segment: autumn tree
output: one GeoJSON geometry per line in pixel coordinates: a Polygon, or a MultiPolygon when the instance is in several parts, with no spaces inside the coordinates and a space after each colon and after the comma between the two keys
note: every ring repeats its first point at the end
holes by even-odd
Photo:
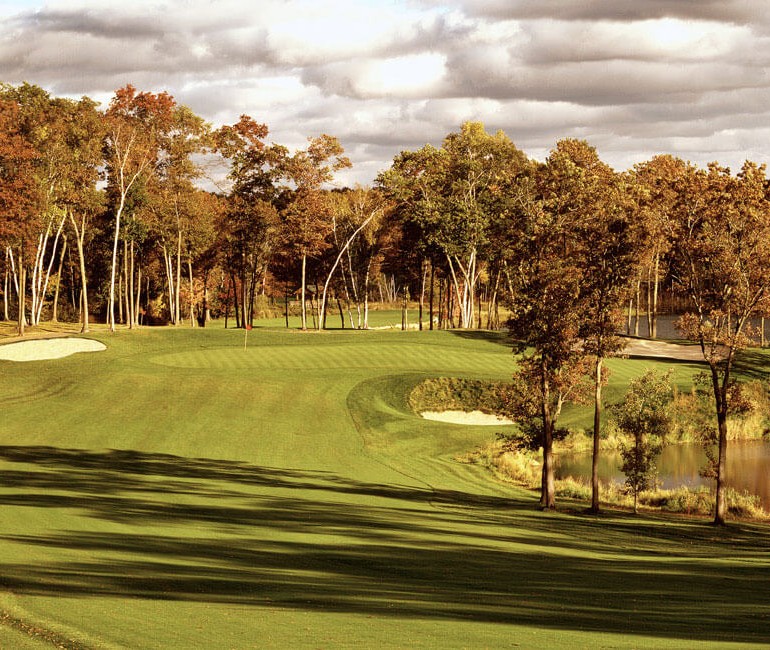
{"type": "Polygon", "coordinates": [[[166,92],[156,94],[137,91],[133,86],[128,85],[116,91],[105,114],[105,152],[109,189],[114,199],[112,207],[114,214],[114,231],[109,290],[108,321],[111,331],[115,330],[115,289],[122,216],[130,193],[141,180],[153,173],[160,159],[165,138],[172,126],[176,104],[173,98],[166,92]]]}
{"type": "MultiPolygon", "coordinates": [[[[669,222],[678,198],[677,185],[680,177],[686,172],[687,165],[681,160],[670,155],[659,155],[634,167],[631,178],[637,203],[636,218],[638,223],[644,230],[646,234],[645,246],[640,250],[637,280],[636,302],[638,314],[641,295],[642,276],[645,276],[647,331],[650,338],[656,339],[661,279],[666,273],[671,244],[669,222]]],[[[638,318],[635,330],[638,334],[638,318]]]]}
{"type": "MultiPolygon", "coordinates": [[[[31,301],[30,320],[33,325],[40,322],[50,283],[60,286],[62,263],[67,244],[66,224],[80,224],[83,231],[85,215],[94,211],[99,203],[96,186],[102,161],[101,152],[101,121],[94,102],[86,97],[78,101],[52,97],[40,87],[25,83],[17,87],[4,86],[0,93],[15,102],[19,108],[17,119],[20,131],[35,151],[34,177],[39,187],[40,199],[37,232],[33,235],[34,254],[26,260],[31,273],[30,282],[31,301]],[[57,257],[59,261],[59,271],[52,273],[57,257]]],[[[82,248],[83,238],[76,234],[78,250],[82,248]]],[[[81,276],[84,277],[84,264],[81,263],[81,276]]],[[[51,318],[56,318],[55,303],[51,318]]]]}
{"type": "Polygon", "coordinates": [[[352,328],[367,329],[368,325],[369,298],[372,269],[387,240],[387,229],[388,203],[382,193],[375,189],[358,186],[331,193],[333,230],[332,235],[336,257],[335,262],[327,275],[322,300],[325,304],[326,291],[335,272],[339,267],[342,287],[348,303],[348,314],[352,328]],[[350,307],[351,299],[356,304],[357,318],[355,322],[350,307]]]}
{"type": "Polygon", "coordinates": [[[20,107],[15,101],[0,99],[0,240],[4,244],[7,259],[12,265],[18,303],[17,322],[19,335],[24,336],[26,323],[26,267],[25,256],[29,254],[31,241],[38,227],[39,210],[42,200],[40,188],[35,175],[36,150],[21,130],[20,107]]]}
{"type": "MultiPolygon", "coordinates": [[[[290,185],[284,188],[283,207],[281,213],[284,236],[284,245],[297,252],[301,260],[301,328],[307,330],[306,296],[307,292],[307,262],[309,257],[317,256],[331,246],[329,238],[333,230],[333,207],[331,199],[324,186],[332,182],[335,172],[352,165],[344,153],[344,149],[335,137],[324,134],[318,137],[310,138],[308,147],[287,158],[283,166],[283,175],[290,185]]],[[[318,313],[318,328],[322,326],[324,314],[318,313]]]]}
{"type": "Polygon", "coordinates": [[[103,207],[103,193],[97,189],[102,161],[103,120],[95,102],[85,97],[77,102],[65,101],[63,109],[64,126],[62,132],[66,152],[61,159],[62,180],[59,193],[58,201],[71,227],[78,254],[80,278],[80,307],[81,333],[89,332],[88,277],[85,252],[86,242],[89,236],[91,218],[103,207]]]}
{"type": "Polygon", "coordinates": [[[231,289],[235,299],[236,311],[244,316],[237,321],[244,327],[251,321],[259,279],[265,277],[275,247],[279,221],[276,203],[278,196],[278,183],[287,152],[283,146],[265,144],[265,140],[269,132],[267,126],[243,114],[236,124],[221,127],[215,135],[217,151],[226,159],[230,167],[228,177],[230,184],[223,215],[223,251],[230,273],[231,289]]]}
{"type": "Polygon", "coordinates": [[[580,399],[584,391],[588,360],[583,349],[580,329],[585,310],[581,290],[583,271],[576,253],[575,235],[577,231],[576,214],[565,206],[564,199],[555,190],[553,180],[554,168],[559,166],[559,152],[554,150],[545,165],[532,165],[528,171],[511,180],[504,193],[508,202],[510,262],[506,276],[509,289],[508,305],[512,313],[508,323],[511,333],[519,342],[518,351],[524,355],[516,376],[520,384],[528,388],[521,399],[534,405],[529,407],[530,418],[536,418],[543,455],[541,495],[541,508],[555,507],[555,491],[553,446],[558,420],[565,402],[580,399]]]}
{"type": "Polygon", "coordinates": [[[632,205],[625,179],[600,160],[594,148],[584,141],[568,139],[559,142],[549,158],[545,170],[547,207],[572,219],[573,249],[571,253],[580,269],[581,277],[577,299],[580,304],[579,331],[583,352],[593,357],[594,403],[591,512],[599,512],[599,469],[603,385],[606,381],[605,359],[620,352],[626,344],[618,335],[622,320],[622,307],[631,287],[641,241],[639,232],[632,218],[632,205]]]}
{"type": "Polygon", "coordinates": [[[676,323],[684,336],[697,342],[708,365],[718,430],[718,452],[716,472],[716,496],[714,524],[724,524],[726,515],[725,486],[726,459],[728,450],[727,419],[734,406],[734,395],[738,394],[733,369],[737,352],[751,343],[750,317],[759,313],[765,313],[770,306],[770,207],[765,167],[747,161],[737,176],[732,176],[728,170],[714,163],[705,170],[688,167],[677,182],[678,197],[672,219],[673,277],[690,299],[690,310],[676,323]]]}
{"type": "MultiPolygon", "coordinates": [[[[181,302],[183,267],[187,266],[188,275],[192,275],[192,266],[196,248],[200,248],[198,231],[208,229],[205,224],[207,213],[201,210],[205,198],[195,184],[201,178],[202,172],[194,157],[206,151],[209,144],[209,126],[186,106],[175,106],[163,140],[154,172],[147,186],[151,195],[148,199],[150,209],[153,214],[153,225],[158,236],[164,267],[166,271],[171,322],[177,326],[181,321],[181,302]]],[[[130,256],[130,267],[133,268],[134,243],[131,239],[130,256]]],[[[132,308],[128,322],[133,322],[136,317],[132,308]]]]}
{"type": "Polygon", "coordinates": [[[391,168],[378,177],[378,183],[401,207],[402,212],[418,224],[424,234],[425,246],[435,245],[445,257],[453,291],[460,309],[460,325],[464,328],[473,327],[475,320],[477,288],[489,239],[491,221],[500,215],[499,204],[494,195],[495,190],[526,165],[526,158],[502,131],[489,135],[480,122],[469,122],[462,125],[459,132],[447,135],[440,150],[427,145],[417,152],[403,152],[396,157],[391,168]]]}

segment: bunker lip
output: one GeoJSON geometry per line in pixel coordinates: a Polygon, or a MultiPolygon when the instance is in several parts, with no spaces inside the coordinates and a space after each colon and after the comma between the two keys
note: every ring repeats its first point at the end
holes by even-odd
{"type": "Polygon", "coordinates": [[[491,426],[509,425],[514,423],[512,421],[504,417],[475,410],[470,412],[455,410],[447,410],[443,411],[424,411],[420,413],[421,418],[455,424],[491,426]]]}
{"type": "Polygon", "coordinates": [[[28,340],[0,345],[0,360],[19,362],[59,359],[78,353],[104,351],[107,347],[102,343],[93,339],[75,338],[47,338],[28,340]]]}
{"type": "Polygon", "coordinates": [[[667,359],[686,361],[703,362],[704,360],[700,346],[695,344],[687,345],[672,343],[665,341],[645,339],[629,339],[622,353],[632,357],[656,357],[667,359]]]}

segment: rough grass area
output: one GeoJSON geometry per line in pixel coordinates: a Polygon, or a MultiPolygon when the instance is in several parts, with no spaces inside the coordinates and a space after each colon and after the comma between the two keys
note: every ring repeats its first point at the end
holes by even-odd
{"type": "MultiPolygon", "coordinates": [[[[538,512],[533,493],[492,479],[482,466],[456,462],[456,456],[489,440],[490,429],[425,421],[411,411],[407,396],[424,378],[449,376],[504,381],[512,371],[512,354],[503,337],[475,332],[333,332],[321,334],[254,328],[245,350],[243,330],[164,328],[95,335],[107,345],[106,352],[24,364],[0,363],[0,647],[165,648],[453,648],[542,647],[685,648],[766,647],[770,603],[770,527],[740,521],[718,530],[702,519],[664,514],[631,515],[620,510],[589,518],[578,503],[563,497],[557,512],[538,512]]],[[[621,382],[644,371],[645,362],[624,361],[611,381],[621,382]]],[[[585,415],[579,412],[564,414],[579,423],[585,415]]]]}
{"type": "Polygon", "coordinates": [[[437,378],[427,378],[415,386],[409,394],[409,405],[415,413],[426,411],[456,410],[470,412],[475,410],[494,415],[498,415],[503,393],[506,389],[506,382],[456,377],[441,377],[437,378]]]}

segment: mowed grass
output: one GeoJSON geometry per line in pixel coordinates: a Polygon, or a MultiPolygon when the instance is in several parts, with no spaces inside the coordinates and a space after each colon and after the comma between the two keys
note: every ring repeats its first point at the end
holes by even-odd
{"type": "MultiPolygon", "coordinates": [[[[738,522],[721,531],[702,520],[611,512],[593,518],[582,514],[581,504],[564,504],[559,512],[537,512],[537,495],[492,481],[480,468],[455,462],[455,455],[493,439],[496,428],[459,426],[421,420],[405,405],[409,388],[426,376],[454,375],[506,379],[514,367],[506,339],[490,333],[336,331],[323,333],[254,329],[244,350],[244,331],[209,328],[199,330],[162,328],[94,335],[108,345],[108,351],[24,364],[0,362],[0,614],[0,647],[189,648],[481,648],[485,647],[666,648],[765,646],[770,640],[770,527],[738,522]]],[[[615,360],[609,394],[621,394],[624,383],[650,365],[669,366],[666,362],[615,360]]],[[[698,367],[675,363],[678,380],[685,382],[698,367]]],[[[574,408],[564,417],[585,424],[586,412],[574,408]]]]}

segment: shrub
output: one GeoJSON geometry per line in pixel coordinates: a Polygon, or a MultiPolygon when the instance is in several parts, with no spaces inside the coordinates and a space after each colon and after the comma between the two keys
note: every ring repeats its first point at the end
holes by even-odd
{"type": "Polygon", "coordinates": [[[415,412],[420,412],[428,410],[456,410],[471,411],[478,410],[492,414],[499,414],[499,409],[503,401],[504,392],[508,384],[504,382],[496,382],[452,377],[429,378],[421,382],[412,389],[408,399],[410,408],[415,412]]]}

